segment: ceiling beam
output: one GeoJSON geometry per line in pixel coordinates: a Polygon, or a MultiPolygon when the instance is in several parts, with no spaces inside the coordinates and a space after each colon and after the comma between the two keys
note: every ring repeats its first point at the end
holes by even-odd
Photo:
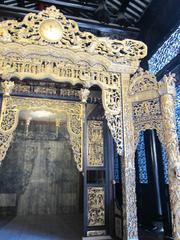
{"type": "MultiPolygon", "coordinates": [[[[125,36],[132,35],[132,38],[138,38],[138,37],[140,30],[139,28],[130,27],[128,28],[123,28],[121,27],[117,24],[103,24],[98,21],[85,18],[82,18],[73,16],[65,15],[67,18],[72,19],[77,22],[79,27],[85,29],[91,29],[99,31],[104,33],[108,33],[117,34],[120,36],[125,36]]],[[[5,17],[14,16],[15,18],[24,16],[28,13],[34,12],[32,13],[37,13],[40,11],[25,8],[12,6],[5,4],[0,4],[0,15],[5,17]]]]}
{"type": "Polygon", "coordinates": [[[22,16],[26,14],[31,12],[34,13],[38,13],[39,11],[37,10],[29,9],[21,7],[10,5],[4,4],[0,4],[0,10],[1,14],[11,12],[13,15],[14,17],[14,15],[19,16],[17,15],[22,16]]]}
{"type": "Polygon", "coordinates": [[[96,7],[91,6],[86,4],[87,5],[82,4],[74,3],[73,2],[60,0],[61,1],[55,0],[45,0],[41,1],[37,1],[43,3],[47,3],[51,5],[54,5],[64,7],[73,8],[82,10],[94,12],[98,6],[96,7]]]}
{"type": "Polygon", "coordinates": [[[25,7],[25,3],[24,0],[17,0],[17,3],[19,7],[25,7]]]}

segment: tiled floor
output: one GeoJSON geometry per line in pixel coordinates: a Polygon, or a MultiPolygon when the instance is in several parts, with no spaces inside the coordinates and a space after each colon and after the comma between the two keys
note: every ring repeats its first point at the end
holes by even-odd
{"type": "MultiPolygon", "coordinates": [[[[3,220],[1,217],[0,232],[0,240],[78,240],[82,239],[82,231],[81,233],[82,225],[82,220],[80,216],[74,216],[72,215],[70,216],[65,215],[60,217],[58,216],[37,216],[15,217],[14,219],[8,218],[3,220]],[[7,224],[6,219],[8,222],[7,224]]],[[[156,234],[141,230],[140,228],[139,233],[139,240],[162,240],[162,238],[156,234]]]]}
{"type": "Polygon", "coordinates": [[[81,236],[81,231],[82,227],[80,217],[78,216],[68,216],[70,217],[65,216],[61,217],[55,216],[31,216],[27,217],[16,217],[6,225],[1,228],[0,231],[0,240],[80,240],[82,235],[81,236]]]}

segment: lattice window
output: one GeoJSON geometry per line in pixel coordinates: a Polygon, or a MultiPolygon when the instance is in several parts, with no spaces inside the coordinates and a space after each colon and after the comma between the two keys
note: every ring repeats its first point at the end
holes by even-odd
{"type": "Polygon", "coordinates": [[[163,145],[162,147],[162,157],[163,161],[164,175],[164,180],[165,184],[168,184],[169,183],[168,172],[168,162],[165,149],[163,145]]]}
{"type": "MultiPolygon", "coordinates": [[[[180,26],[179,26],[162,45],[155,53],[150,59],[148,62],[149,66],[149,71],[155,74],[156,74],[168,64],[174,58],[180,53],[180,26]]],[[[176,108],[176,117],[177,129],[179,144],[180,142],[180,86],[178,85],[176,91],[177,89],[176,108]]],[[[166,153],[164,147],[162,147],[162,154],[164,169],[164,175],[165,183],[167,184],[169,183],[168,176],[168,161],[166,155],[166,153]]]]}
{"type": "Polygon", "coordinates": [[[144,132],[141,132],[139,138],[139,142],[137,148],[137,156],[138,162],[139,178],[139,182],[145,184],[149,183],[148,182],[147,167],[146,161],[145,148],[144,136],[144,132]]]}
{"type": "Polygon", "coordinates": [[[180,86],[179,84],[176,88],[177,95],[176,96],[176,118],[177,130],[179,145],[180,147],[180,86]]]}
{"type": "Polygon", "coordinates": [[[174,58],[180,53],[180,26],[178,26],[178,27],[170,36],[155,53],[149,60],[148,62],[149,66],[149,71],[155,74],[159,72],[164,67],[174,58]]]}

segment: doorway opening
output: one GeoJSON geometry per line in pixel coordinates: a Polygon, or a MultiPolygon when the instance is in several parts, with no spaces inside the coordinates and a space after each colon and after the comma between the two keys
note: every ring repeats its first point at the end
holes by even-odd
{"type": "Polygon", "coordinates": [[[0,192],[1,196],[0,207],[0,212],[8,222],[0,231],[0,238],[5,240],[10,239],[11,235],[18,238],[19,233],[23,239],[30,238],[32,239],[38,237],[38,239],[81,239],[82,234],[83,192],[83,183],[81,174],[78,170],[75,162],[71,145],[69,134],[67,130],[67,120],[65,115],[61,114],[59,124],[55,124],[53,113],[42,111],[29,112],[28,119],[26,111],[20,112],[20,120],[14,136],[13,141],[7,153],[6,159],[2,164],[0,180],[0,192]]]}

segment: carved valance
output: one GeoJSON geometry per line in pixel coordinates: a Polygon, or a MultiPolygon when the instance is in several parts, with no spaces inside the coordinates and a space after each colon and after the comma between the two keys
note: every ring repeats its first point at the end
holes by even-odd
{"type": "Polygon", "coordinates": [[[119,62],[123,58],[128,59],[132,61],[136,61],[144,58],[147,52],[147,48],[145,44],[139,41],[127,39],[121,41],[117,40],[111,40],[107,38],[99,38],[92,34],[88,32],[81,32],[78,27],[77,23],[72,20],[67,19],[59,10],[52,6],[41,12],[37,14],[35,13],[30,13],[25,16],[22,22],[14,20],[10,20],[0,23],[0,41],[8,43],[12,43],[14,42],[19,43],[22,45],[28,45],[26,44],[46,46],[47,45],[65,49],[69,49],[75,52],[87,52],[92,54],[104,56],[110,59],[114,62],[119,62]],[[49,38],[48,32],[52,35],[49,38]]]}

